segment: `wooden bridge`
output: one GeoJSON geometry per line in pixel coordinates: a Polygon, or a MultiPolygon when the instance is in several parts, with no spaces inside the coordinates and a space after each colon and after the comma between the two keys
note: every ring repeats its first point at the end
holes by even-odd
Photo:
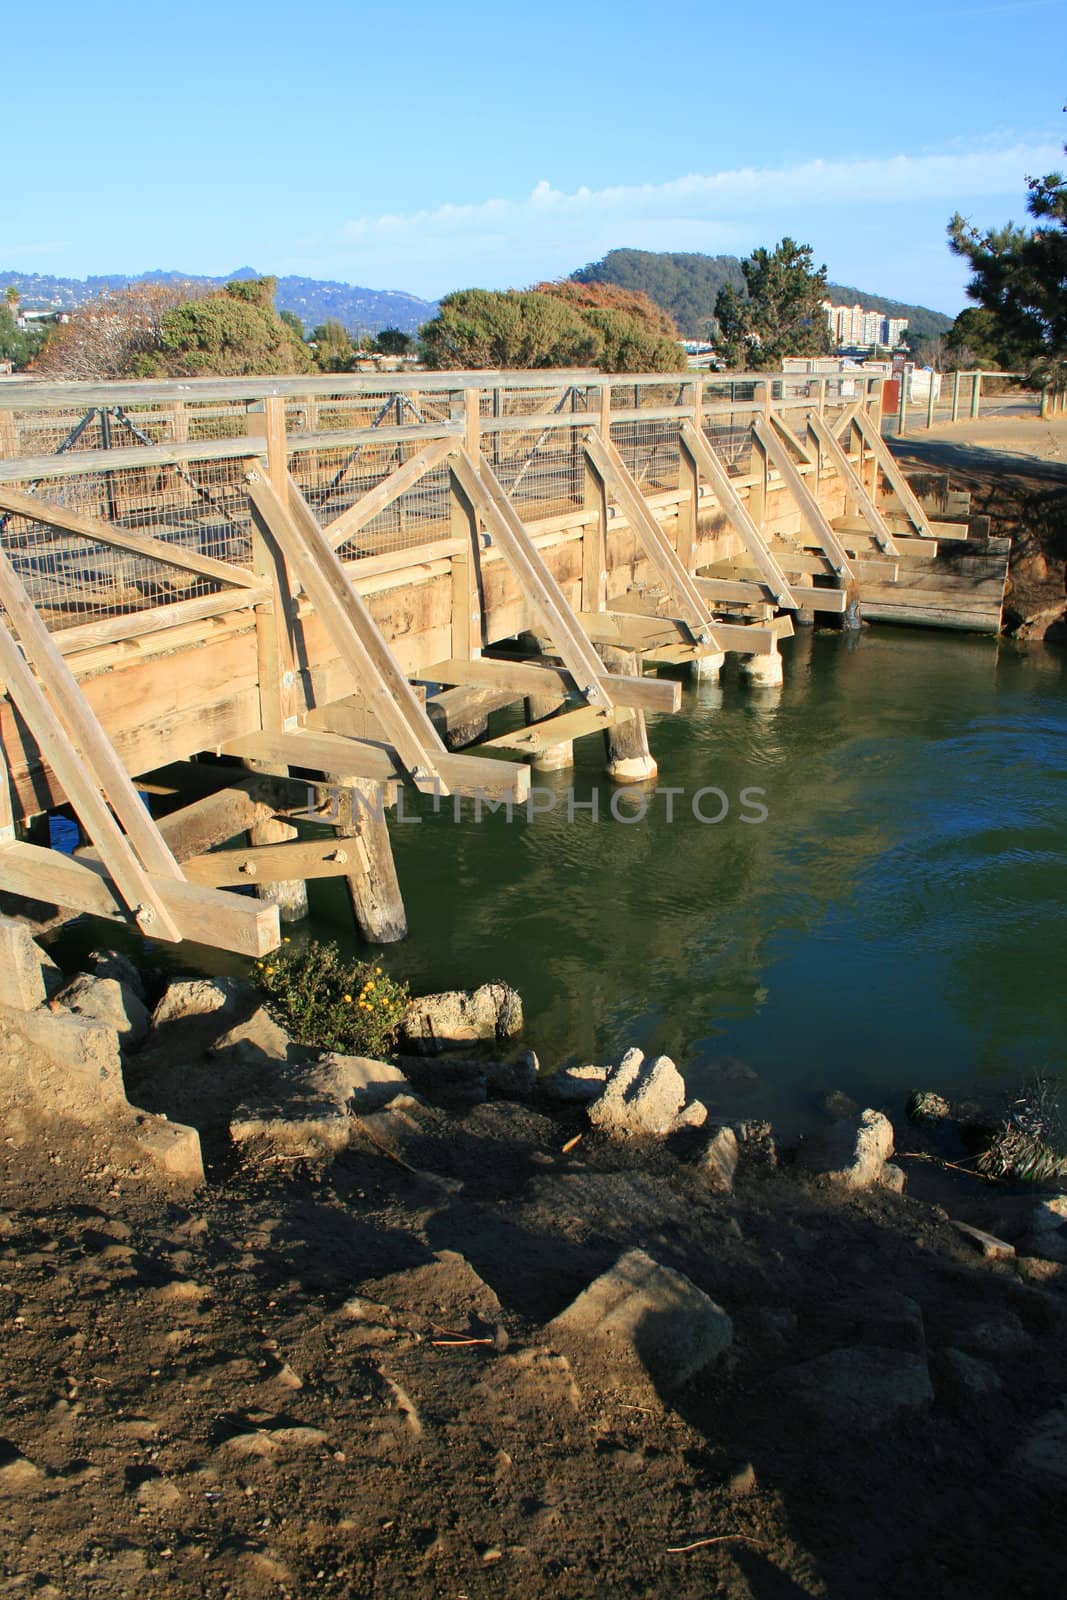
{"type": "Polygon", "coordinates": [[[262,955],[279,943],[279,920],[303,913],[308,878],[343,876],[365,936],[384,942],[406,931],[384,815],[402,783],[429,794],[525,799],[532,767],[566,766],[575,738],[604,736],[613,778],[628,783],[655,775],[644,713],[680,709],[678,677],[646,675],[645,666],[717,672],[732,651],[755,687],[781,683],[780,643],[800,621],[870,618],[994,632],[999,630],[1008,541],[969,537],[966,523],[931,523],[880,437],[880,380],[863,377],[642,377],[527,372],[70,385],[11,379],[0,385],[0,741],[0,891],[65,909],[130,920],[149,936],[262,955]],[[47,847],[39,818],[63,804],[72,807],[87,841],[72,857],[47,847]],[[521,701],[524,724],[489,738],[488,715],[521,701]]]}

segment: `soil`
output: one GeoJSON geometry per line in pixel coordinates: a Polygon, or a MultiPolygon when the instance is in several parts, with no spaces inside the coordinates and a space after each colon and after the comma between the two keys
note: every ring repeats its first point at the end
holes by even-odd
{"type": "Polygon", "coordinates": [[[1004,633],[1067,644],[1067,565],[1067,417],[992,416],[968,422],[941,425],[892,443],[894,454],[908,473],[949,472],[952,488],[971,491],[973,513],[991,516],[993,534],[1012,536],[1013,546],[1004,617],[1004,633]]]}
{"type": "MultiPolygon", "coordinates": [[[[1016,1455],[1062,1392],[1067,1299],[1058,1269],[1031,1283],[1013,1260],[986,1260],[951,1226],[947,1214],[1018,1235],[1034,1192],[1008,1196],[923,1158],[924,1135],[901,1125],[908,1193],[831,1191],[758,1153],[744,1155],[733,1195],[711,1194],[694,1160],[701,1134],[677,1143],[597,1140],[581,1113],[493,1100],[464,1111],[429,1110],[397,1160],[359,1139],[341,1153],[312,1159],[255,1147],[237,1158],[220,1133],[227,1106],[216,1065],[203,1142],[212,1159],[201,1189],[164,1191],[114,1164],[102,1139],[53,1124],[28,1148],[0,1145],[1,1594],[51,1600],[316,1596],[723,1597],[1048,1596],[1062,1592],[1063,1477],[1024,1470],[1016,1455]],[[567,1359],[545,1324],[632,1246],[688,1276],[734,1319],[732,1349],[680,1391],[662,1394],[610,1360],[567,1359]],[[882,1369],[929,1368],[933,1400],[880,1392],[882,1369]],[[872,1379],[848,1388],[856,1364],[872,1379]]],[[[181,1110],[198,1100],[191,1067],[181,1110]]]]}

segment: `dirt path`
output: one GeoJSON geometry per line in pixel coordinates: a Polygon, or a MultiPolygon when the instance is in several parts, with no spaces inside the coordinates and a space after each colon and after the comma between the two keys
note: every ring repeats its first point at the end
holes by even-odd
{"type": "Polygon", "coordinates": [[[953,487],[971,491],[973,512],[991,516],[994,533],[1011,535],[1014,543],[1005,612],[1005,631],[1023,639],[1043,639],[1051,643],[1067,643],[1067,416],[1042,420],[1035,417],[988,417],[956,424],[943,424],[889,443],[894,454],[909,473],[949,472],[953,487]]]}

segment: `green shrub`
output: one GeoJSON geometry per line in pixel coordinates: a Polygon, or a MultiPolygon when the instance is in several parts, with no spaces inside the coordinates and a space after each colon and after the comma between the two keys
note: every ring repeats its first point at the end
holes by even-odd
{"type": "Polygon", "coordinates": [[[345,959],[335,944],[313,941],[295,948],[285,941],[279,950],[255,963],[255,980],[296,1042],[346,1054],[380,1057],[394,1048],[400,1023],[410,1001],[408,986],[385,975],[381,967],[371,962],[345,959]]]}

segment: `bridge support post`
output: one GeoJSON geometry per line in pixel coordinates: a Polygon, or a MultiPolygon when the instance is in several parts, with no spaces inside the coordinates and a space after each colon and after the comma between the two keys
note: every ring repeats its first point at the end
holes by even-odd
{"type": "Polygon", "coordinates": [[[780,687],[784,680],[782,656],[776,647],[771,654],[743,654],[738,658],[742,675],[753,687],[764,688],[780,687]]]}
{"type": "Polygon", "coordinates": [[[352,870],[345,878],[351,905],[359,931],[368,942],[382,944],[400,941],[407,935],[406,917],[385,816],[385,785],[342,775],[331,777],[330,781],[338,786],[338,820],[334,829],[339,840],[351,841],[352,870]]]}
{"type": "MultiPolygon", "coordinates": [[[[302,879],[292,879],[256,886],[255,895],[264,902],[277,905],[281,922],[287,924],[303,920],[308,914],[307,883],[302,879]]],[[[265,846],[290,842],[298,838],[298,831],[295,827],[276,818],[268,818],[249,829],[249,840],[252,847],[265,846]]]]}
{"type": "Polygon", "coordinates": [[[710,681],[718,679],[725,664],[725,652],[696,657],[692,662],[690,669],[692,677],[699,681],[710,681]]]}
{"type": "MultiPolygon", "coordinates": [[[[658,766],[650,751],[644,714],[639,709],[618,713],[618,719],[604,735],[607,757],[607,772],[614,782],[623,784],[653,780],[658,775],[658,766]]],[[[641,675],[640,657],[637,652],[609,644],[596,644],[596,649],[608,671],[614,674],[636,677],[641,675]]]]}

